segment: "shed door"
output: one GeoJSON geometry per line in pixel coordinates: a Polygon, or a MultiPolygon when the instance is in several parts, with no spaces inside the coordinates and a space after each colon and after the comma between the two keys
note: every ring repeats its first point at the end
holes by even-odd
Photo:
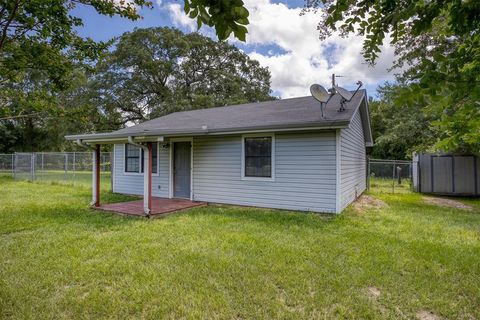
{"type": "Polygon", "coordinates": [[[433,192],[444,193],[453,193],[453,182],[452,171],[453,157],[449,156],[432,156],[432,165],[433,165],[432,169],[433,177],[432,181],[433,187],[433,192]]]}
{"type": "Polygon", "coordinates": [[[191,168],[191,142],[175,142],[173,148],[174,157],[173,170],[174,193],[174,197],[179,198],[190,198],[191,168]]]}

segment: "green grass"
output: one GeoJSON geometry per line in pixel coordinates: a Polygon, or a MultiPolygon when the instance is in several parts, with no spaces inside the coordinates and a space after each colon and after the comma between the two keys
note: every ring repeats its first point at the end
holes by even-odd
{"type": "Polygon", "coordinates": [[[402,179],[401,184],[398,184],[398,180],[390,178],[386,178],[370,177],[370,188],[372,192],[377,193],[389,193],[393,194],[398,193],[403,194],[407,193],[411,193],[412,189],[411,181],[408,179],[402,179]]]}
{"type": "MultiPolygon", "coordinates": [[[[157,219],[129,218],[87,209],[90,198],[90,189],[14,181],[0,177],[0,319],[46,318],[255,318],[309,319],[314,318],[414,318],[418,311],[426,310],[449,319],[480,319],[480,200],[467,200],[476,210],[469,212],[423,204],[420,195],[411,193],[391,194],[376,192],[371,193],[389,204],[388,208],[358,214],[350,208],[338,216],[222,206],[203,207],[157,219]],[[382,293],[375,299],[368,294],[368,287],[376,287],[382,293]]],[[[123,201],[129,197],[105,193],[101,196],[108,201],[123,201]]]]}

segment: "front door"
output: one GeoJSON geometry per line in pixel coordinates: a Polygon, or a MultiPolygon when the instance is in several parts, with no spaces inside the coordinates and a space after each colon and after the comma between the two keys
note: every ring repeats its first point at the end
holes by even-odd
{"type": "Polygon", "coordinates": [[[174,198],[190,198],[191,176],[191,142],[175,142],[173,148],[173,155],[174,159],[173,164],[173,178],[174,198]]]}

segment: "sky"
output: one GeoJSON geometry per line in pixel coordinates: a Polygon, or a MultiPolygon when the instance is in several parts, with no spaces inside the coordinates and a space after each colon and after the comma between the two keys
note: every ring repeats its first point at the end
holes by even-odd
{"type": "MultiPolygon", "coordinates": [[[[246,44],[231,37],[229,41],[254,59],[259,61],[262,66],[268,67],[271,73],[271,87],[274,95],[281,98],[299,97],[309,95],[310,84],[318,83],[328,88],[331,87],[331,74],[342,76],[337,78],[337,84],[349,89],[356,89],[356,81],[362,81],[370,96],[375,96],[377,86],[394,79],[394,74],[387,72],[394,58],[394,49],[387,44],[382,47],[382,52],[374,68],[367,64],[361,55],[362,38],[358,36],[351,36],[347,39],[334,35],[322,42],[318,36],[317,25],[320,19],[319,14],[311,13],[300,15],[305,0],[243,0],[250,13],[246,44]]],[[[196,21],[188,18],[183,11],[183,1],[153,0],[155,6],[151,9],[141,9],[142,20],[133,21],[118,17],[108,17],[97,14],[93,9],[81,5],[73,10],[73,15],[83,19],[84,26],[77,30],[81,36],[90,37],[98,41],[107,40],[137,28],[165,26],[174,26],[185,32],[196,32],[196,21]]],[[[215,34],[211,28],[203,27],[198,32],[215,39],[215,34]]]]}

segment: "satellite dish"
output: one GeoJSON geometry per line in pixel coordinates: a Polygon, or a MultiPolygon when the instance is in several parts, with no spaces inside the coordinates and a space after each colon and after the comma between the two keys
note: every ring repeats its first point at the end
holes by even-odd
{"type": "Polygon", "coordinates": [[[338,86],[334,86],[335,89],[337,93],[339,93],[345,100],[350,101],[354,95],[355,94],[343,88],[338,86]]]}
{"type": "Polygon", "coordinates": [[[310,91],[312,96],[317,100],[322,103],[326,103],[329,100],[330,96],[330,95],[324,87],[318,84],[312,84],[310,87],[310,91]]]}

